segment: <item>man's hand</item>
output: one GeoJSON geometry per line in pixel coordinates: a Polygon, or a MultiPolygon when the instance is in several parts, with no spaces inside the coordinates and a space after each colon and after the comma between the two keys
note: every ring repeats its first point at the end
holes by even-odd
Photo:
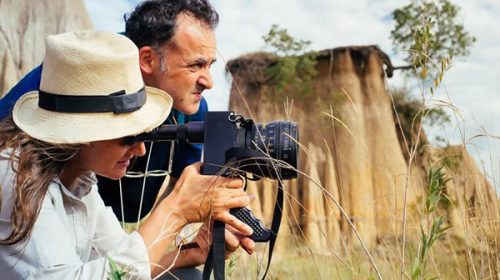
{"type": "Polygon", "coordinates": [[[249,237],[242,234],[239,231],[228,225],[226,225],[225,234],[225,259],[229,258],[237,249],[240,245],[249,255],[252,255],[255,248],[255,242],[249,237]]]}
{"type": "Polygon", "coordinates": [[[243,207],[249,204],[256,196],[246,193],[243,188],[244,181],[240,178],[234,178],[211,175],[203,175],[200,173],[201,167],[201,162],[197,162],[186,167],[177,181],[174,188],[170,194],[158,204],[158,207],[163,206],[182,218],[181,225],[209,220],[217,220],[230,225],[244,234],[249,235],[253,234],[253,229],[230,213],[230,209],[238,207],[243,207]]]}

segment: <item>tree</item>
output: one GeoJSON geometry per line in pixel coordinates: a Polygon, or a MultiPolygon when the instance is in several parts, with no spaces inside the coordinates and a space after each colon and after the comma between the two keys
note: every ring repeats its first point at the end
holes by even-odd
{"type": "Polygon", "coordinates": [[[437,65],[444,59],[459,56],[465,56],[469,55],[471,46],[477,40],[467,32],[459,21],[459,7],[446,0],[429,1],[415,0],[412,3],[399,9],[394,10],[392,14],[395,23],[395,27],[391,32],[391,36],[396,52],[402,50],[408,52],[404,60],[412,65],[398,68],[405,69],[420,68],[431,60],[437,65]]]}
{"type": "Polygon", "coordinates": [[[277,25],[272,25],[267,35],[263,36],[267,48],[271,50],[272,55],[276,58],[276,62],[266,69],[265,74],[270,77],[271,84],[277,92],[276,95],[279,96],[279,93],[286,89],[293,89],[305,96],[312,92],[312,82],[317,73],[316,68],[316,52],[307,52],[307,48],[311,43],[310,41],[298,40],[289,35],[286,29],[282,29],[277,25]]]}

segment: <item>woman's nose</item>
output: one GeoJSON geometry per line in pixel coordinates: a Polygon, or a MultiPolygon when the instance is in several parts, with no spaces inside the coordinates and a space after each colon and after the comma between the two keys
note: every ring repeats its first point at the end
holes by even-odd
{"type": "Polygon", "coordinates": [[[138,142],[131,146],[130,148],[134,155],[140,156],[144,156],[146,152],[145,146],[144,142],[138,142]]]}

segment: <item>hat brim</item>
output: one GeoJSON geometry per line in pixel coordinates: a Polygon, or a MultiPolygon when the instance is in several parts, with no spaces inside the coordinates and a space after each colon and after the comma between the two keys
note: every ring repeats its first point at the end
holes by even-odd
{"type": "Polygon", "coordinates": [[[64,113],[49,111],[38,107],[38,91],[30,92],[21,97],[16,103],[13,110],[13,119],[17,126],[32,137],[46,142],[58,144],[67,144],[86,143],[95,141],[115,139],[126,136],[135,135],[151,130],[164,122],[170,113],[173,102],[172,98],[165,91],[150,87],[146,87],[146,102],[140,109],[133,112],[116,114],[111,112],[101,113],[64,113]]]}

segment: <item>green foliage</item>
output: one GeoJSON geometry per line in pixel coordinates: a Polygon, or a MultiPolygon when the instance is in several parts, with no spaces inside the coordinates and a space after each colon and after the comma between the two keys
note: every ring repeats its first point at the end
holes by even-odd
{"type": "Polygon", "coordinates": [[[431,168],[428,172],[428,185],[429,189],[426,197],[425,206],[424,210],[426,214],[429,214],[435,212],[439,203],[442,202],[447,202],[451,201],[448,196],[444,193],[446,183],[451,180],[449,178],[445,179],[443,171],[441,167],[436,170],[431,168]]]}
{"type": "Polygon", "coordinates": [[[122,280],[126,273],[124,269],[119,267],[114,260],[110,257],[108,257],[109,262],[111,270],[108,274],[107,276],[107,280],[122,280]]]}
{"type": "Polygon", "coordinates": [[[443,202],[445,203],[452,202],[445,192],[445,185],[450,179],[445,177],[442,168],[434,169],[431,167],[428,172],[428,189],[424,206],[424,213],[426,216],[427,222],[420,227],[420,244],[418,250],[418,254],[413,263],[411,270],[411,279],[423,279],[427,271],[428,258],[432,248],[436,241],[444,237],[446,233],[446,230],[451,227],[445,225],[445,218],[438,213],[438,205],[443,202]]]}
{"type": "Polygon", "coordinates": [[[267,48],[270,48],[277,61],[265,70],[265,75],[270,78],[271,84],[277,93],[287,90],[293,90],[298,92],[303,96],[309,95],[313,90],[313,80],[317,73],[316,66],[316,60],[317,54],[314,52],[308,52],[306,51],[311,42],[302,40],[297,40],[289,35],[286,29],[279,28],[278,25],[273,25],[267,35],[263,36],[267,48]]]}
{"type": "Polygon", "coordinates": [[[266,45],[274,49],[272,52],[280,56],[294,56],[301,55],[304,51],[311,43],[310,41],[306,41],[302,40],[297,41],[296,39],[289,35],[287,29],[281,29],[278,25],[274,24],[269,31],[267,35],[263,36],[266,45]]]}
{"type": "Polygon", "coordinates": [[[446,0],[429,1],[413,0],[411,4],[407,5],[402,8],[394,10],[392,14],[395,23],[395,27],[391,32],[391,36],[396,52],[401,50],[409,52],[404,60],[418,68],[424,67],[420,73],[425,80],[429,73],[429,69],[425,68],[429,60],[438,61],[456,56],[466,56],[471,52],[469,51],[476,39],[467,32],[459,21],[459,7],[446,0]]]}
{"type": "MultiPolygon", "coordinates": [[[[431,249],[435,242],[445,236],[446,230],[450,228],[450,226],[444,226],[445,221],[443,217],[437,216],[432,220],[431,228],[427,234],[423,227],[421,229],[421,244],[419,247],[419,254],[412,267],[412,271],[411,275],[412,279],[422,279],[426,273],[428,257],[431,249]]],[[[435,277],[430,279],[436,279],[435,277]]]]}

